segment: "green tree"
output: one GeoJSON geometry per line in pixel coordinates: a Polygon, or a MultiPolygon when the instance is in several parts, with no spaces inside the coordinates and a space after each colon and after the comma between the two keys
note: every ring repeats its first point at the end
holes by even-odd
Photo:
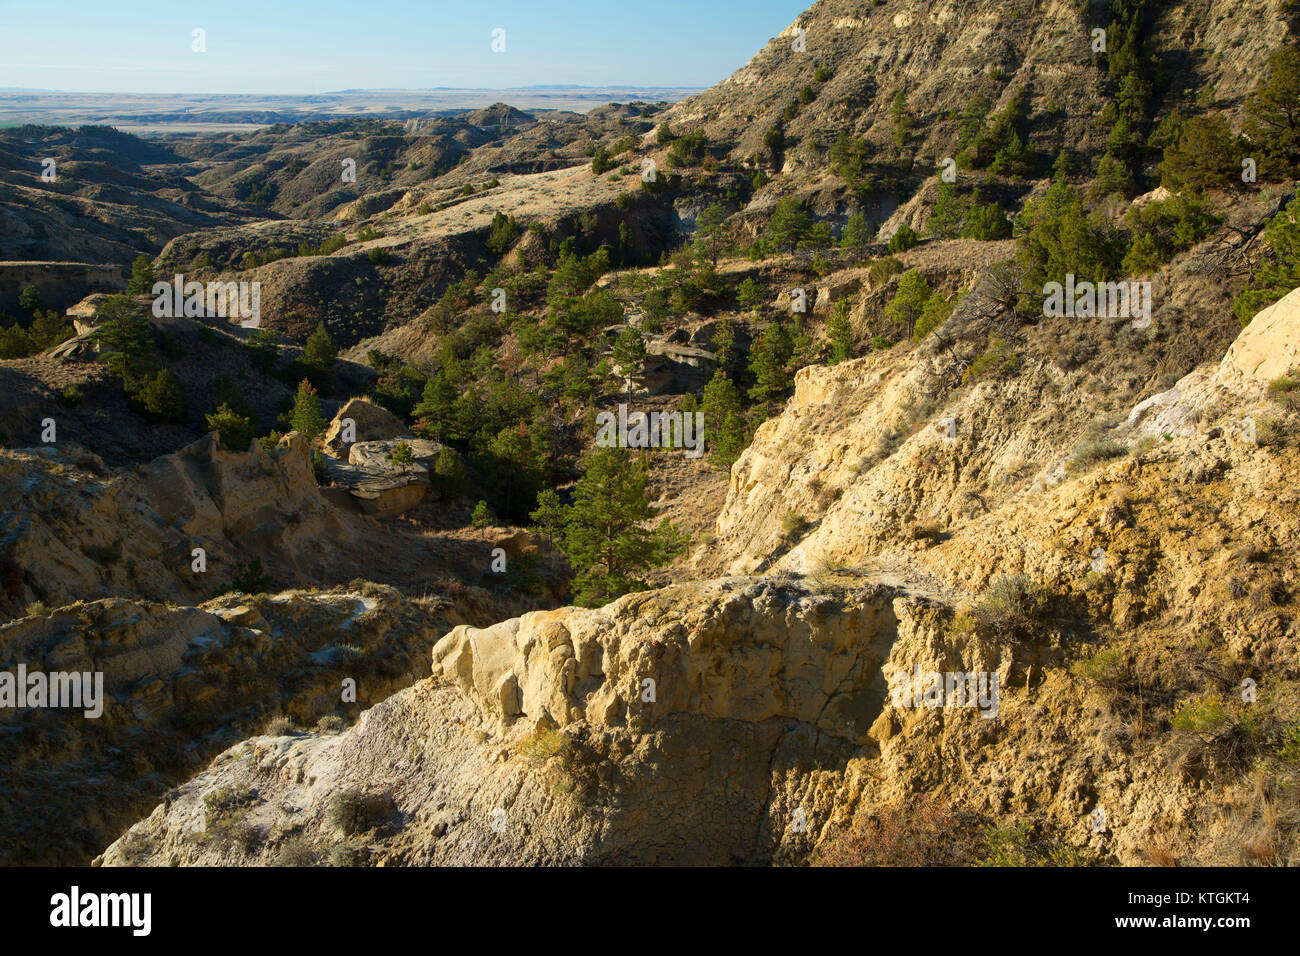
{"type": "Polygon", "coordinates": [[[827,325],[827,332],[831,347],[827,363],[832,366],[853,356],[854,337],[850,318],[851,304],[848,299],[842,299],[833,307],[831,316],[827,325]]]}
{"type": "Polygon", "coordinates": [[[840,247],[847,251],[857,253],[865,249],[870,242],[872,233],[864,214],[857,213],[850,216],[845,223],[840,239],[840,247]]]}
{"type": "Polygon", "coordinates": [[[1012,232],[1012,225],[998,201],[992,201],[986,204],[976,204],[972,209],[962,233],[964,237],[987,241],[1011,238],[1012,232]]]}
{"type": "Polygon", "coordinates": [[[1244,328],[1260,310],[1284,296],[1293,289],[1300,287],[1300,197],[1291,200],[1284,209],[1271,219],[1265,229],[1264,236],[1268,254],[1257,262],[1247,286],[1234,302],[1234,312],[1244,328]]]}
{"type": "Polygon", "coordinates": [[[323,373],[327,374],[331,372],[337,356],[338,350],[322,321],[307,339],[304,349],[304,359],[307,364],[323,373]]]}
{"type": "Polygon", "coordinates": [[[128,385],[138,380],[148,366],[151,342],[149,320],[137,305],[128,295],[114,295],[105,301],[96,312],[98,323],[92,335],[107,366],[128,385]]]}
{"type": "Polygon", "coordinates": [[[290,417],[291,428],[301,433],[309,442],[313,441],[325,431],[327,424],[324,419],[318,394],[309,380],[305,379],[299,385],[290,417]]]}
{"type": "Polygon", "coordinates": [[[142,254],[133,261],[131,277],[128,283],[128,293],[134,295],[141,295],[150,294],[156,281],[151,257],[142,254]]]}
{"type": "Polygon", "coordinates": [[[756,383],[749,389],[750,398],[756,402],[766,402],[778,397],[791,388],[793,383],[789,363],[794,351],[794,345],[789,332],[779,320],[766,327],[752,346],[750,356],[750,370],[756,383]]]}
{"type": "Polygon", "coordinates": [[[19,323],[15,323],[7,329],[0,327],[0,359],[16,359],[26,357],[33,353],[33,347],[30,337],[25,329],[19,323]]]}
{"type": "Polygon", "coordinates": [[[918,270],[908,270],[900,278],[895,295],[885,308],[885,315],[894,322],[904,327],[909,338],[913,337],[917,325],[932,294],[930,284],[918,270]]]}
{"type": "Polygon", "coordinates": [[[1209,188],[1224,189],[1241,186],[1241,158],[1246,152],[1221,116],[1193,117],[1184,123],[1174,141],[1166,147],[1160,168],[1163,184],[1174,191],[1188,187],[1198,190],[1209,188]]]}
{"type": "Polygon", "coordinates": [[[1245,130],[1250,139],[1261,147],[1267,163],[1259,163],[1269,179],[1282,179],[1300,174],[1300,49],[1288,44],[1283,46],[1270,55],[1268,63],[1269,77],[1248,98],[1246,106],[1247,118],[1245,130]]]}
{"type": "Polygon", "coordinates": [[[931,235],[937,238],[954,238],[958,235],[964,213],[957,192],[956,184],[940,180],[938,187],[936,200],[932,209],[928,226],[931,235]]]}
{"type": "Polygon", "coordinates": [[[435,492],[444,500],[452,501],[461,497],[467,492],[468,482],[463,462],[458,452],[450,446],[443,446],[438,455],[431,477],[431,484],[435,492]]]}
{"type": "Polygon", "coordinates": [[[752,277],[747,277],[739,283],[737,290],[737,302],[743,308],[749,309],[760,305],[763,300],[763,293],[757,281],[752,277]]]}
{"type": "Polygon", "coordinates": [[[399,440],[387,455],[387,459],[399,468],[405,471],[415,464],[415,459],[413,451],[409,443],[404,440],[399,440]]]}
{"type": "Polygon", "coordinates": [[[487,248],[496,255],[503,255],[514,243],[523,232],[522,228],[516,220],[498,211],[494,216],[490,227],[487,248]]]}
{"type": "Polygon", "coordinates": [[[474,507],[471,517],[471,523],[477,529],[484,530],[493,524],[495,520],[490,508],[484,500],[480,499],[474,507]]]}
{"type": "Polygon", "coordinates": [[[712,464],[718,470],[727,471],[747,445],[746,423],[739,390],[721,367],[715,373],[703,390],[700,409],[703,413],[712,464]]]}
{"type": "Polygon", "coordinates": [[[42,303],[39,291],[32,284],[21,288],[18,299],[18,305],[22,313],[30,316],[35,314],[42,308],[42,303]]]}
{"type": "Polygon", "coordinates": [[[722,244],[722,228],[727,216],[725,208],[719,203],[712,203],[701,212],[696,223],[696,243],[712,264],[716,264],[722,244]]]}
{"type": "Polygon", "coordinates": [[[916,322],[912,335],[914,342],[919,342],[932,331],[942,325],[950,316],[956,304],[956,300],[950,300],[941,295],[933,294],[926,302],[916,322]]]}
{"type": "Polygon", "coordinates": [[[426,381],[421,400],[413,407],[412,414],[417,420],[417,433],[423,437],[433,440],[441,441],[452,434],[460,392],[450,380],[445,369],[439,369],[426,381]]]}
{"type": "Polygon", "coordinates": [[[628,324],[619,335],[613,346],[613,358],[624,378],[628,397],[631,398],[633,378],[640,372],[647,354],[646,343],[640,329],[628,324]]]}
{"type": "Polygon", "coordinates": [[[800,241],[806,238],[812,224],[811,217],[800,202],[793,197],[786,197],[776,204],[768,224],[767,237],[776,249],[784,248],[791,252],[795,251],[800,241]]]}
{"type": "Polygon", "coordinates": [[[146,376],[140,386],[132,391],[131,397],[137,408],[147,417],[154,421],[178,423],[185,421],[188,416],[188,403],[185,389],[167,368],[161,368],[152,376],[146,376]]]}
{"type": "Polygon", "coordinates": [[[541,491],[537,497],[537,508],[529,514],[534,532],[545,536],[549,545],[554,546],[562,534],[567,518],[566,512],[556,491],[548,488],[541,491]]]}
{"type": "Polygon", "coordinates": [[[62,343],[76,334],[74,327],[52,310],[45,310],[33,320],[28,331],[33,349],[39,353],[62,343]]]}
{"type": "Polygon", "coordinates": [[[561,547],[575,573],[573,584],[577,604],[596,607],[625,593],[648,589],[648,585],[636,575],[643,570],[660,565],[685,550],[685,540],[666,519],[654,530],[644,527],[656,515],[645,493],[649,478],[648,462],[617,448],[599,448],[587,457],[585,472],[575,485],[572,504],[567,510],[567,520],[561,547]]]}

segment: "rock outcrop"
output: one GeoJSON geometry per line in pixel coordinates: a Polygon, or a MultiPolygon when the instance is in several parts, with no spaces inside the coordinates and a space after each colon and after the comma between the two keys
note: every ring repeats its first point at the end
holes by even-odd
{"type": "Polygon", "coordinates": [[[342,727],[359,713],[420,676],[436,637],[459,618],[446,602],[409,602],[393,589],[366,584],[356,590],[325,593],[289,592],[273,596],[228,595],[197,607],[174,607],[114,598],[75,604],[0,626],[0,670],[14,672],[21,663],[30,672],[97,672],[103,675],[102,715],[86,718],[81,710],[2,707],[0,720],[0,864],[84,864],[131,820],[212,756],[278,715],[288,725],[314,726],[326,716],[342,727]]]}

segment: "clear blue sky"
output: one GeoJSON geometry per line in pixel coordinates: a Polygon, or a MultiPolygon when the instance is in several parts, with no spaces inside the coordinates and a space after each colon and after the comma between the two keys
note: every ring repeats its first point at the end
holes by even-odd
{"type": "Polygon", "coordinates": [[[0,86],[94,92],[302,94],[344,89],[455,87],[501,88],[534,85],[708,86],[727,76],[799,15],[813,0],[508,0],[244,0],[125,2],[114,0],[0,0],[0,86]],[[497,26],[506,30],[506,53],[491,53],[491,32],[497,26]],[[207,52],[192,53],[192,29],[205,29],[207,52]]]}

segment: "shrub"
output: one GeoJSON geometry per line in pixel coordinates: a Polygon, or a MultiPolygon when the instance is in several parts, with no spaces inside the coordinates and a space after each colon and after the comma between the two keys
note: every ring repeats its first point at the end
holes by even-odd
{"type": "Polygon", "coordinates": [[[1077,447],[1067,465],[1067,470],[1071,473],[1081,473],[1106,461],[1126,455],[1129,450],[1127,446],[1119,442],[1107,440],[1082,443],[1077,447]]]}
{"type": "Polygon", "coordinates": [[[906,271],[906,267],[898,260],[892,257],[887,257],[872,262],[869,268],[869,277],[873,287],[878,287],[884,284],[891,277],[906,271]]]}
{"type": "Polygon", "coordinates": [[[251,419],[232,410],[228,404],[222,403],[216,410],[206,416],[206,426],[209,431],[217,433],[221,446],[228,451],[237,452],[247,451],[256,431],[251,419]]]}
{"type": "Polygon", "coordinates": [[[908,225],[904,222],[889,240],[888,247],[889,252],[895,254],[904,252],[916,246],[920,241],[918,234],[908,225]]]}
{"type": "Polygon", "coordinates": [[[1047,588],[1023,575],[1006,575],[995,579],[984,589],[980,601],[972,611],[975,618],[999,633],[1017,635],[1024,635],[1045,616],[1050,604],[1051,595],[1047,588]]]}
{"type": "Polygon", "coordinates": [[[396,807],[392,795],[386,792],[365,792],[350,788],[335,793],[328,804],[327,817],[330,825],[350,836],[370,831],[382,825],[396,813],[396,807]]]}
{"type": "Polygon", "coordinates": [[[188,416],[188,402],[185,389],[167,368],[161,368],[153,377],[146,377],[141,385],[132,392],[131,398],[141,412],[150,419],[163,422],[184,422],[188,416]]]}
{"type": "Polygon", "coordinates": [[[958,810],[939,800],[921,795],[906,804],[883,808],[863,823],[826,842],[818,851],[815,863],[826,866],[939,866],[972,865],[980,859],[985,849],[978,815],[971,812],[958,810]]]}
{"type": "Polygon", "coordinates": [[[1171,724],[1174,729],[1190,733],[1211,733],[1223,727],[1229,720],[1222,698],[1218,694],[1208,693],[1181,702],[1175,706],[1171,719],[1171,724]]]}

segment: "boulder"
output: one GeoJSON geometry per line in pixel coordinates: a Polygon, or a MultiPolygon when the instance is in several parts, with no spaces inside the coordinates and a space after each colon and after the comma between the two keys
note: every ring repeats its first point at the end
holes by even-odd
{"type": "Polygon", "coordinates": [[[410,448],[416,463],[408,467],[426,474],[435,462],[442,449],[441,443],[409,437],[404,437],[374,441],[358,441],[350,447],[348,454],[348,462],[353,465],[366,468],[392,469],[395,467],[389,456],[400,442],[405,442],[410,448]]]}
{"type": "Polygon", "coordinates": [[[355,427],[354,442],[365,442],[383,440],[401,436],[408,432],[403,422],[389,411],[365,399],[353,398],[342,407],[332,420],[324,436],[324,442],[328,450],[338,458],[348,457],[351,443],[343,441],[343,421],[351,420],[355,427]]]}

